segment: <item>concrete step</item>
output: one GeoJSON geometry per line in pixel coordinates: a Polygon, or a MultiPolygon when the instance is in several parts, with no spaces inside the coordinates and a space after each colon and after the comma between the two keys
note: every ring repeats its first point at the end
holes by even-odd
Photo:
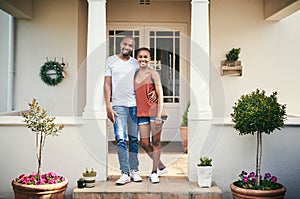
{"type": "Polygon", "coordinates": [[[96,182],[96,186],[92,188],[82,188],[84,189],[75,188],[73,192],[73,199],[221,199],[222,193],[219,187],[213,182],[213,186],[210,188],[199,188],[196,182],[189,182],[187,177],[175,176],[160,176],[160,183],[152,184],[147,176],[142,176],[143,181],[138,183],[132,182],[122,186],[116,186],[115,181],[120,177],[115,175],[108,177],[108,181],[102,182],[96,182]]]}

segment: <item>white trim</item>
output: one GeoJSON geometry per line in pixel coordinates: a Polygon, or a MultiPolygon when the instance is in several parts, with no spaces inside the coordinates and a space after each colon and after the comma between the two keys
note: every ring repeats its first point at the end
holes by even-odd
{"type": "MultiPolygon", "coordinates": [[[[23,121],[23,117],[19,116],[0,116],[0,126],[8,126],[6,125],[15,126],[25,126],[25,124],[23,121]]],[[[57,124],[63,124],[67,126],[80,126],[84,124],[84,120],[80,117],[73,117],[57,116],[56,118],[57,124]]],[[[234,124],[232,121],[231,117],[227,117],[221,118],[223,117],[214,117],[212,121],[212,124],[218,126],[222,125],[227,126],[233,126],[234,124]]],[[[284,126],[300,126],[300,117],[288,117],[286,121],[284,122],[284,126]]]]}
{"type": "Polygon", "coordinates": [[[161,30],[176,30],[180,31],[184,34],[187,34],[187,23],[182,23],[164,22],[157,22],[159,23],[149,22],[145,23],[139,22],[107,22],[107,31],[111,26],[120,28],[121,29],[143,29],[144,27],[149,28],[161,28],[161,30]]]}
{"type": "MultiPolygon", "coordinates": [[[[82,117],[71,117],[57,116],[55,121],[56,121],[57,124],[62,124],[68,126],[79,126],[84,124],[84,119],[83,121],[82,117]]],[[[0,126],[4,126],[8,125],[15,126],[13,125],[17,126],[21,125],[22,126],[24,125],[25,127],[24,118],[20,116],[0,116],[0,126]]]]}
{"type": "Polygon", "coordinates": [[[209,4],[209,1],[207,0],[193,0],[190,2],[194,4],[195,3],[204,3],[209,4]]]}
{"type": "MultiPolygon", "coordinates": [[[[225,118],[219,117],[214,117],[212,121],[213,125],[219,125],[217,126],[221,125],[228,126],[232,126],[235,124],[232,121],[231,117],[223,117],[225,118]]],[[[287,117],[287,119],[284,123],[284,126],[299,126],[300,124],[300,117],[287,117]]]]}
{"type": "MultiPolygon", "coordinates": [[[[56,118],[57,123],[71,126],[73,125],[75,126],[79,126],[84,124],[84,120],[80,117],[79,117],[58,116],[56,118]]],[[[19,116],[0,116],[0,126],[9,125],[25,125],[25,123],[23,121],[23,117],[19,116]]],[[[233,126],[234,124],[232,121],[231,117],[213,117],[212,122],[213,125],[220,125],[229,126],[233,126]]],[[[299,126],[300,124],[300,117],[296,117],[290,116],[292,117],[288,117],[286,121],[284,122],[284,126],[299,126]]],[[[173,107],[175,106],[170,105],[173,107]]]]}

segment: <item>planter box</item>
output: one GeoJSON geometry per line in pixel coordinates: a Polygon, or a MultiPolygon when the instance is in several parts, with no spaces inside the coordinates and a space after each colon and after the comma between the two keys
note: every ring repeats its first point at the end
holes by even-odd
{"type": "Polygon", "coordinates": [[[229,66],[228,67],[227,62],[228,61],[225,60],[221,61],[221,75],[224,76],[242,76],[242,71],[243,67],[241,65],[241,61],[237,61],[237,65],[233,66],[229,66]]]}

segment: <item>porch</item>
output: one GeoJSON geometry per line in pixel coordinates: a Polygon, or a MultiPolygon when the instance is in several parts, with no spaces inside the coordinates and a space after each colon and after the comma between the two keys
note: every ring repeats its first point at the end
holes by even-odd
{"type": "Polygon", "coordinates": [[[116,186],[115,181],[120,177],[120,172],[118,168],[118,162],[116,150],[113,142],[109,142],[108,147],[108,176],[107,181],[101,182],[96,182],[96,186],[93,188],[86,188],[80,189],[76,187],[73,191],[73,199],[83,199],[87,198],[94,199],[117,198],[135,199],[140,198],[146,199],[149,198],[155,198],[159,199],[161,198],[204,199],[219,199],[223,196],[221,190],[214,181],[211,188],[199,188],[196,182],[190,182],[187,177],[188,155],[183,153],[180,142],[162,142],[162,154],[161,158],[168,168],[169,172],[166,174],[160,177],[160,183],[156,184],[152,184],[148,176],[152,165],[151,160],[142,148],[139,148],[140,174],[144,180],[139,183],[131,182],[123,186],[116,186]]]}
{"type": "Polygon", "coordinates": [[[114,182],[119,176],[109,176],[107,181],[103,182],[97,182],[95,188],[85,188],[81,189],[75,188],[73,192],[73,199],[97,199],[116,198],[137,199],[141,198],[146,199],[150,198],[153,199],[162,199],[170,198],[174,199],[178,198],[183,199],[221,199],[222,193],[219,187],[214,183],[211,188],[199,188],[196,182],[189,182],[187,177],[183,176],[160,176],[160,183],[156,184],[152,184],[146,176],[143,176],[143,182],[137,183],[131,182],[123,186],[116,186],[114,182]]]}

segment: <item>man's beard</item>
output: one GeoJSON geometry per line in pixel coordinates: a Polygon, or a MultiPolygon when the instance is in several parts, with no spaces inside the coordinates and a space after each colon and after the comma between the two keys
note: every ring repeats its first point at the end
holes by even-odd
{"type": "Polygon", "coordinates": [[[127,54],[122,53],[122,56],[125,57],[129,57],[131,53],[127,53],[127,54]]]}
{"type": "Polygon", "coordinates": [[[128,51],[128,53],[123,53],[123,49],[121,53],[123,55],[121,56],[128,57],[131,55],[132,51],[128,51]]]}
{"type": "Polygon", "coordinates": [[[127,52],[129,53],[122,53],[122,56],[125,57],[129,57],[131,54],[131,52],[127,52]]]}

